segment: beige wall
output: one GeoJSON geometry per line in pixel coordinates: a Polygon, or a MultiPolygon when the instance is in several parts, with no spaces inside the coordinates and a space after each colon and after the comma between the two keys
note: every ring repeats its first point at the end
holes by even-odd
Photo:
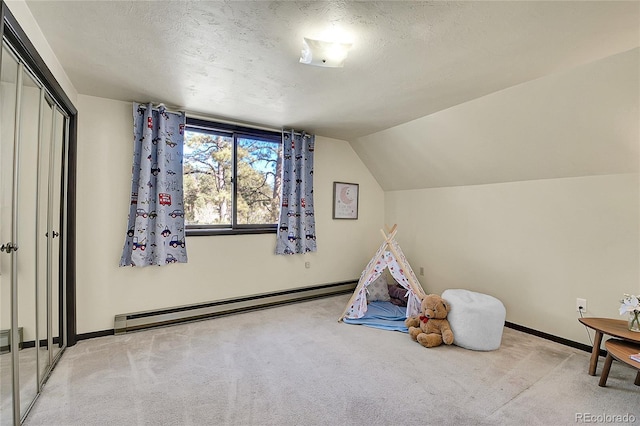
{"type": "Polygon", "coordinates": [[[166,267],[118,268],[126,227],[130,188],[132,153],[132,107],[130,103],[79,95],[78,176],[78,216],[77,299],[78,333],[85,333],[113,328],[114,315],[119,314],[216,300],[308,286],[356,279],[381,242],[379,230],[384,224],[384,193],[346,141],[316,137],[314,188],[318,241],[318,252],[304,255],[275,256],[275,234],[251,235],[187,237],[189,264],[174,264],[166,267]],[[331,202],[333,181],[360,183],[360,207],[358,220],[332,220],[331,202]],[[304,269],[305,260],[311,263],[311,269],[304,269]]]}
{"type": "Polygon", "coordinates": [[[507,308],[507,320],[534,329],[587,344],[587,334],[577,321],[576,298],[587,298],[588,316],[619,317],[617,309],[623,293],[640,294],[640,229],[638,157],[640,138],[638,114],[638,48],[558,75],[549,76],[481,98],[356,141],[358,151],[368,149],[367,155],[386,159],[386,173],[374,173],[386,188],[401,182],[384,176],[391,170],[416,170],[413,182],[398,190],[385,191],[385,220],[399,225],[399,240],[415,271],[424,266],[425,276],[420,278],[427,291],[439,293],[448,288],[463,288],[491,294],[502,300],[507,308]],[[476,184],[427,188],[450,180],[450,176],[476,184]],[[446,153],[444,161],[434,164],[429,152],[446,153]],[[393,146],[397,156],[386,155],[386,148],[378,150],[377,145],[393,146]],[[489,174],[502,182],[481,182],[489,174]],[[413,168],[401,160],[411,155],[413,168]],[[419,164],[430,171],[421,172],[419,164]]]}
{"type": "Polygon", "coordinates": [[[440,294],[447,288],[462,288],[489,294],[498,298],[506,305],[508,321],[572,340],[588,344],[587,334],[578,322],[575,304],[577,297],[588,299],[588,316],[618,318],[619,300],[624,292],[640,294],[639,249],[639,187],[637,174],[615,175],[541,180],[498,184],[386,192],[386,218],[399,224],[399,240],[415,271],[424,266],[425,276],[419,278],[427,291],[440,294]]]}

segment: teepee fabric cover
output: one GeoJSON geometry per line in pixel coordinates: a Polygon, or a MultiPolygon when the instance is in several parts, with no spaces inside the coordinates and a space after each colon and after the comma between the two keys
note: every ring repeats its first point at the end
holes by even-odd
{"type": "Polygon", "coordinates": [[[392,276],[401,286],[407,290],[408,298],[406,312],[407,317],[419,315],[421,299],[425,294],[418,280],[406,259],[399,245],[393,238],[395,234],[395,225],[389,237],[385,234],[385,240],[362,273],[354,293],[341,319],[346,317],[351,319],[362,318],[365,314],[367,310],[367,287],[380,276],[383,271],[388,268],[392,276]]]}

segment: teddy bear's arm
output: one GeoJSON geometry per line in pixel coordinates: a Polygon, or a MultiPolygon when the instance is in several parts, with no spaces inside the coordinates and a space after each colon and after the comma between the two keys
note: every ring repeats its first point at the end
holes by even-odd
{"type": "Polygon", "coordinates": [[[420,323],[420,321],[419,316],[414,316],[410,317],[405,320],[405,324],[408,328],[411,327],[419,327],[420,323]]]}
{"type": "Polygon", "coordinates": [[[452,344],[454,340],[454,336],[449,323],[447,319],[443,320],[441,324],[440,329],[442,336],[443,342],[448,345],[452,344]]]}

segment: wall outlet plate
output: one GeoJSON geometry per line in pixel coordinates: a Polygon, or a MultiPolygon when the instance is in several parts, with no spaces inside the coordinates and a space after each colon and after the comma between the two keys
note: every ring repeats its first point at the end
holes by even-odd
{"type": "Polygon", "coordinates": [[[582,298],[577,298],[576,301],[576,311],[579,312],[583,312],[583,313],[587,311],[587,300],[582,298]],[[582,308],[582,309],[579,308],[583,307],[582,308]]]}

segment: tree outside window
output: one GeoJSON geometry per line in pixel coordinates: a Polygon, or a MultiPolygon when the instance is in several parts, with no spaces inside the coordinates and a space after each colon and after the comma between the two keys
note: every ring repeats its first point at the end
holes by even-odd
{"type": "Polygon", "coordinates": [[[279,215],[280,197],[280,179],[281,134],[274,132],[257,131],[225,125],[228,128],[218,129],[224,125],[205,122],[208,126],[199,121],[197,126],[191,125],[188,120],[185,133],[184,154],[183,159],[185,220],[188,230],[210,230],[212,234],[221,231],[275,231],[279,215]]]}

